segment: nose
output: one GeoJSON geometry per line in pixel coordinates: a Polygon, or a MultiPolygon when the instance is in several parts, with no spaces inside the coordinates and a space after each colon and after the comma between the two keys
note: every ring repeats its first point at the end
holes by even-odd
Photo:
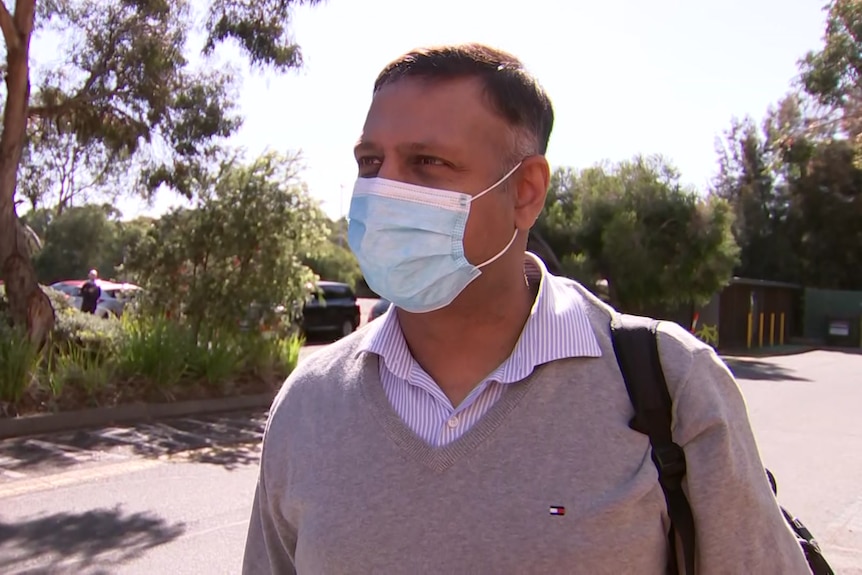
{"type": "Polygon", "coordinates": [[[381,178],[402,182],[409,182],[409,173],[403,162],[399,162],[397,157],[390,156],[382,160],[377,176],[381,178]]]}

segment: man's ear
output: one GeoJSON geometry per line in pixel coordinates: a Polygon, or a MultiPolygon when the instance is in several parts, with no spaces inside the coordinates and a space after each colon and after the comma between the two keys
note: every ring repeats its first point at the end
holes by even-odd
{"type": "Polygon", "coordinates": [[[533,225],[544,207],[546,197],[550,181],[550,168],[545,156],[538,155],[526,158],[523,162],[519,171],[520,175],[518,182],[515,201],[515,225],[520,230],[529,230],[533,225]]]}

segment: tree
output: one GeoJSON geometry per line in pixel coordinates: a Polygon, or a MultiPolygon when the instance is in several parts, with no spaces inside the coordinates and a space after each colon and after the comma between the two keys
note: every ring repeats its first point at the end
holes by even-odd
{"type": "MultiPolygon", "coordinates": [[[[99,167],[114,162],[134,162],[140,169],[139,190],[150,191],[166,185],[189,195],[217,158],[220,140],[230,135],[240,124],[232,105],[233,86],[230,72],[194,68],[184,56],[196,16],[187,0],[16,0],[13,12],[0,1],[0,23],[6,47],[5,94],[2,136],[0,140],[0,262],[13,322],[26,328],[31,341],[42,343],[53,325],[53,312],[49,301],[39,288],[25,245],[19,239],[15,194],[18,186],[18,170],[26,143],[42,141],[33,134],[54,134],[95,160],[95,165],[82,164],[98,181],[99,167]],[[65,39],[65,63],[31,79],[30,45],[36,23],[65,39]]],[[[206,7],[204,55],[212,53],[224,40],[236,43],[254,68],[285,70],[301,66],[301,53],[288,34],[292,6],[319,0],[212,0],[206,7]]]]}
{"type": "Polygon", "coordinates": [[[38,228],[45,243],[34,261],[40,283],[47,284],[66,279],[79,279],[85,277],[89,269],[96,268],[103,279],[117,279],[129,250],[139,242],[149,227],[149,220],[119,221],[120,214],[109,204],[88,204],[80,207],[73,207],[55,216],[53,210],[44,209],[28,212],[24,218],[28,223],[32,221],[34,228],[38,228]]]}
{"type": "Polygon", "coordinates": [[[69,209],[53,219],[49,225],[44,236],[44,246],[34,262],[41,283],[50,284],[59,280],[84,278],[90,268],[97,268],[104,279],[112,277],[116,266],[123,262],[115,260],[117,253],[122,251],[118,247],[118,234],[120,223],[115,219],[116,215],[111,205],[88,205],[69,209]]]}
{"type": "Polygon", "coordinates": [[[329,232],[327,241],[321,244],[317,250],[310,252],[303,261],[321,280],[345,282],[355,288],[357,284],[362,278],[362,273],[357,260],[349,248],[347,240],[347,221],[344,217],[328,224],[329,232]]]}
{"type": "Polygon", "coordinates": [[[706,303],[730,278],[739,253],[731,232],[732,214],[728,203],[716,197],[703,198],[681,186],[677,171],[661,157],[637,157],[633,160],[613,165],[600,165],[580,171],[562,169],[554,175],[548,209],[537,227],[561,258],[563,267],[569,274],[593,286],[598,279],[607,280],[611,302],[623,310],[634,313],[661,313],[683,306],[706,303]]]}
{"type": "Polygon", "coordinates": [[[719,150],[719,170],[711,193],[729,201],[735,213],[734,235],[741,248],[741,261],[736,273],[749,277],[805,284],[826,288],[853,289],[861,285],[858,256],[862,251],[859,231],[862,227],[862,206],[860,170],[854,163],[854,143],[827,130],[812,130],[811,108],[804,105],[804,98],[793,94],[769,110],[759,131],[751,119],[734,122],[719,150]]]}
{"type": "Polygon", "coordinates": [[[147,291],[148,298],[157,311],[185,317],[193,326],[196,334],[206,338],[217,332],[232,332],[255,308],[267,315],[280,305],[291,311],[304,301],[312,274],[301,262],[326,239],[325,215],[296,177],[295,159],[274,154],[265,154],[247,166],[235,160],[224,165],[210,192],[203,195],[194,209],[177,209],[156,222],[145,239],[133,249],[127,261],[127,269],[147,291]]]}
{"type": "Polygon", "coordinates": [[[801,158],[797,176],[790,185],[791,201],[798,220],[798,251],[801,262],[800,281],[808,285],[824,288],[855,290],[862,289],[862,170],[854,160],[857,151],[848,140],[835,139],[818,143],[812,147],[808,158],[801,158]]]}
{"type": "Polygon", "coordinates": [[[822,106],[819,114],[808,117],[812,130],[839,129],[850,138],[858,152],[862,152],[862,0],[833,0],[825,7],[827,18],[823,49],[810,52],[800,61],[802,87],[822,106]]]}
{"type": "Polygon", "coordinates": [[[782,167],[781,148],[785,131],[776,127],[777,120],[770,116],[761,132],[750,118],[740,121],[734,120],[723,141],[717,147],[719,158],[719,169],[710,193],[729,202],[734,212],[734,236],[741,249],[740,260],[736,273],[744,277],[787,282],[797,281],[800,272],[796,228],[790,203],[787,173],[782,167]]]}

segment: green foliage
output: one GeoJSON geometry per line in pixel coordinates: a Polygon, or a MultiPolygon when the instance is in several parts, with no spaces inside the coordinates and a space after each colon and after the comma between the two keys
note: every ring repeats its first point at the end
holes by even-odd
{"type": "Polygon", "coordinates": [[[300,4],[317,4],[321,0],[259,0],[253,3],[240,0],[214,0],[210,5],[207,24],[208,36],[204,49],[204,53],[211,53],[217,44],[229,39],[234,40],[248,57],[254,67],[267,66],[283,70],[298,67],[302,62],[301,53],[298,46],[292,40],[287,25],[291,19],[292,6],[300,4]]]}
{"type": "Polygon", "coordinates": [[[259,332],[225,333],[207,340],[195,341],[195,332],[190,324],[160,316],[126,314],[122,320],[107,320],[83,313],[67,304],[65,295],[49,288],[43,288],[55,308],[58,319],[49,345],[40,351],[26,339],[20,331],[11,327],[5,315],[5,301],[0,288],[0,415],[47,409],[62,410],[135,401],[168,400],[270,391],[296,367],[303,342],[297,335],[259,332]]]}
{"type": "Polygon", "coordinates": [[[57,47],[60,65],[52,69],[34,65],[30,124],[22,166],[21,191],[33,208],[44,207],[60,212],[84,199],[115,197],[122,190],[150,193],[165,185],[191,197],[219,155],[219,147],[241,124],[235,101],[240,75],[236,70],[195,65],[189,57],[190,41],[203,23],[206,40],[202,51],[209,56],[225,41],[235,42],[252,67],[285,71],[302,65],[300,49],[291,39],[289,27],[293,5],[317,3],[313,0],[281,0],[250,3],[239,0],[216,0],[200,5],[185,0],[142,2],[119,0],[63,0],[39,4],[38,27],[34,41],[63,39],[57,47]],[[142,167],[139,177],[129,177],[129,167],[142,167]]]}
{"type": "Polygon", "coordinates": [[[711,193],[730,202],[735,214],[734,234],[741,249],[741,261],[736,274],[750,278],[783,281],[832,289],[859,289],[862,285],[859,256],[862,252],[862,239],[858,232],[862,227],[862,185],[855,147],[850,140],[835,137],[827,132],[813,132],[807,128],[814,122],[797,97],[788,97],[769,111],[761,129],[757,128],[752,120],[734,121],[719,151],[719,170],[711,193]]]}
{"type": "Polygon", "coordinates": [[[45,375],[53,400],[61,399],[64,390],[80,391],[87,400],[97,400],[98,395],[111,387],[114,381],[115,373],[114,365],[108,352],[104,350],[93,351],[85,347],[72,345],[49,357],[49,363],[45,375]]]}
{"type": "MultiPolygon", "coordinates": [[[[77,208],[71,208],[56,217],[50,217],[42,233],[44,245],[34,262],[41,283],[50,284],[58,280],[84,278],[90,268],[98,268],[105,277],[112,276],[116,266],[122,263],[122,254],[117,242],[119,223],[112,218],[113,207],[107,206],[88,205],[77,208]]],[[[38,212],[32,215],[32,219],[45,221],[38,212]]]]}
{"type": "Polygon", "coordinates": [[[827,19],[823,48],[817,52],[809,52],[801,62],[803,85],[809,93],[816,96],[826,105],[839,108],[848,103],[848,99],[858,97],[859,82],[862,78],[862,2],[858,0],[833,0],[826,5],[827,19]]]}
{"type": "Polygon", "coordinates": [[[358,262],[352,252],[347,248],[332,242],[328,242],[315,253],[304,259],[303,263],[311,269],[321,280],[341,282],[346,283],[355,288],[362,275],[358,262]]]}
{"type": "Polygon", "coordinates": [[[160,317],[141,316],[132,319],[128,317],[123,319],[123,334],[116,351],[115,360],[118,373],[124,378],[146,381],[167,393],[186,376],[189,359],[197,356],[197,349],[191,330],[185,325],[160,317]]]}
{"type": "Polygon", "coordinates": [[[303,259],[303,263],[309,267],[321,280],[343,282],[355,287],[362,277],[358,262],[348,246],[347,235],[348,222],[343,218],[328,224],[329,230],[328,241],[321,243],[317,249],[310,253],[303,259]]]}
{"type": "Polygon", "coordinates": [[[300,262],[325,240],[325,217],[295,175],[295,159],[275,154],[265,154],[247,166],[234,162],[226,164],[213,190],[202,198],[195,209],[177,210],[161,218],[129,257],[126,267],[146,289],[150,308],[173,317],[185,317],[194,328],[196,337],[234,333],[254,307],[265,311],[265,323],[272,323],[274,310],[278,305],[295,310],[304,301],[307,283],[313,279],[311,271],[300,262]]]}
{"type": "Polygon", "coordinates": [[[244,351],[234,338],[222,338],[203,345],[195,346],[194,353],[190,354],[187,372],[191,378],[203,381],[209,384],[224,385],[233,377],[244,369],[244,351]]]}
{"type": "Polygon", "coordinates": [[[146,217],[123,222],[117,219],[119,215],[111,205],[86,204],[80,207],[72,207],[55,216],[52,210],[40,209],[29,212],[21,219],[42,238],[43,247],[34,258],[34,263],[40,282],[48,285],[61,280],[84,278],[90,269],[96,268],[103,278],[122,280],[124,276],[124,261],[128,253],[141,241],[152,225],[152,220],[146,217]]]}
{"type": "Polygon", "coordinates": [[[597,280],[607,280],[611,302],[625,311],[643,313],[669,310],[680,306],[706,303],[730,278],[739,253],[731,232],[732,214],[727,202],[717,199],[703,199],[680,185],[677,171],[660,157],[639,158],[610,166],[599,165],[582,171],[559,170],[554,174],[546,211],[537,226],[561,260],[565,271],[588,285],[595,285],[597,280]]]}
{"type": "Polygon", "coordinates": [[[0,318],[0,412],[5,411],[7,404],[14,407],[20,401],[28,387],[32,384],[39,357],[38,348],[29,341],[21,330],[9,327],[8,323],[4,318],[0,318]]]}

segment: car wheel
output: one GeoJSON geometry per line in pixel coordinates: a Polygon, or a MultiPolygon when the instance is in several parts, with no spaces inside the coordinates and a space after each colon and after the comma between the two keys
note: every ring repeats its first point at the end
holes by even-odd
{"type": "Polygon", "coordinates": [[[345,337],[353,333],[354,329],[353,322],[346,320],[342,323],[341,334],[344,338],[345,337]]]}

